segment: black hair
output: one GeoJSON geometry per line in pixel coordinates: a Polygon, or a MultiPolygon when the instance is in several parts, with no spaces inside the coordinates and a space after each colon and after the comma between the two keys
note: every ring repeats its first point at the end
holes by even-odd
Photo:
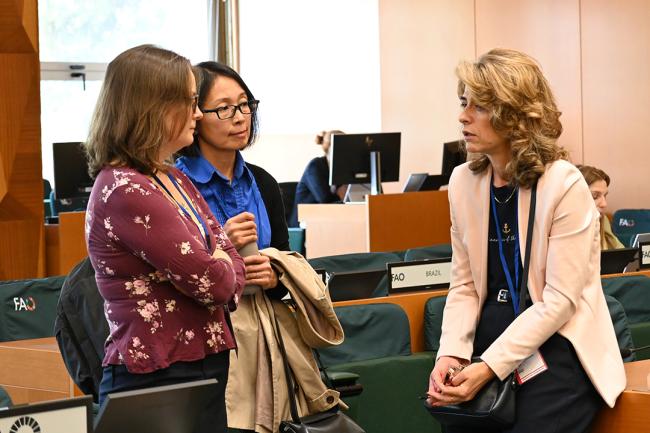
{"type": "MultiPolygon", "coordinates": [[[[239,74],[227,65],[213,61],[206,61],[193,66],[192,69],[196,79],[199,98],[197,103],[202,110],[204,108],[205,100],[215,81],[220,77],[225,77],[230,78],[237,82],[244,91],[249,101],[256,100],[249,88],[239,74]]],[[[248,143],[245,148],[250,147],[257,139],[259,127],[258,113],[257,110],[251,114],[251,125],[248,143]]],[[[198,135],[195,135],[193,145],[183,148],[179,153],[180,155],[191,156],[196,156],[200,154],[198,142],[198,135]]]]}

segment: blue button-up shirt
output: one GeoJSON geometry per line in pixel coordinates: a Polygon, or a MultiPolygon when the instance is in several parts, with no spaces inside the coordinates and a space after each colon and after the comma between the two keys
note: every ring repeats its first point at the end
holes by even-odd
{"type": "Polygon", "coordinates": [[[254,176],[246,164],[240,152],[237,151],[232,181],[221,173],[208,161],[202,155],[196,156],[182,156],[176,162],[176,166],[190,178],[205,199],[213,213],[222,226],[231,218],[245,211],[254,214],[258,233],[258,247],[262,249],[270,246],[271,236],[271,228],[267,212],[254,176]]]}

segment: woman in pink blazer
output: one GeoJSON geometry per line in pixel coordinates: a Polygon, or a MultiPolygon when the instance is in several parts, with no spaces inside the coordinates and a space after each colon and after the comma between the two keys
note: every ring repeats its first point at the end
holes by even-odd
{"type": "MultiPolygon", "coordinates": [[[[527,55],[513,50],[495,49],[480,57],[476,63],[461,63],[455,71],[459,79],[458,91],[462,109],[459,118],[470,159],[452,173],[449,186],[453,256],[451,283],[443,318],[442,333],[436,364],[431,374],[428,401],[431,405],[447,405],[471,400],[484,385],[496,376],[502,380],[516,369],[529,379],[518,388],[515,425],[507,432],[586,432],[603,402],[612,407],[625,385],[625,374],[613,327],[602,290],[599,273],[599,215],[586,184],[579,171],[566,160],[567,152],[556,144],[562,129],[554,97],[537,63],[527,55]],[[531,191],[536,182],[537,197],[528,282],[529,298],[526,309],[516,316],[519,281],[523,268],[531,191]],[[520,365],[525,359],[535,367],[526,371],[520,365]],[[480,362],[469,364],[472,356],[480,357],[480,362]],[[448,372],[452,372],[450,380],[444,381],[448,372]]],[[[447,427],[447,432],[460,432],[464,429],[447,427]]]]}

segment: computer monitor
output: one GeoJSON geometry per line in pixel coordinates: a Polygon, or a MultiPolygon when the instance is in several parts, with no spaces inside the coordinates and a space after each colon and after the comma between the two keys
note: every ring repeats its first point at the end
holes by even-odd
{"type": "Polygon", "coordinates": [[[200,413],[205,410],[206,403],[210,401],[217,392],[217,381],[212,379],[170,385],[108,394],[95,420],[94,433],[136,432],[141,433],[192,433],[200,413]]]}
{"type": "Polygon", "coordinates": [[[411,192],[426,191],[439,190],[443,185],[448,185],[450,176],[448,175],[430,175],[427,173],[412,173],[409,177],[404,187],[403,192],[411,192]]]}
{"type": "Polygon", "coordinates": [[[93,185],[93,181],[88,174],[88,166],[86,157],[80,142],[63,142],[59,143],[53,143],[54,192],[56,200],[66,199],[85,198],[89,197],[93,185]]]}
{"type": "Polygon", "coordinates": [[[331,300],[332,302],[351,300],[371,298],[376,290],[386,286],[387,282],[387,273],[385,269],[380,270],[359,271],[345,272],[335,272],[331,274],[327,285],[331,300]]]}
{"type": "Polygon", "coordinates": [[[601,275],[623,273],[627,265],[635,260],[635,254],[639,251],[635,248],[623,248],[617,249],[602,250],[600,262],[601,270],[601,275]]]}
{"type": "Polygon", "coordinates": [[[415,192],[420,191],[423,184],[428,176],[428,173],[411,173],[403,189],[403,192],[415,192]]]}
{"type": "Polygon", "coordinates": [[[92,397],[86,396],[68,399],[49,401],[11,407],[0,411],[0,432],[4,433],[17,432],[70,433],[87,433],[92,431],[92,397]]]}
{"type": "Polygon", "coordinates": [[[449,176],[455,167],[465,162],[466,160],[466,155],[462,139],[457,141],[454,141],[443,143],[442,170],[440,174],[449,176]]]}
{"type": "Polygon", "coordinates": [[[638,249],[640,243],[650,242],[650,233],[638,233],[633,236],[632,241],[632,248],[637,249],[638,249]]]}
{"type": "Polygon", "coordinates": [[[344,185],[371,184],[371,194],[381,194],[381,182],[399,181],[400,147],[401,133],[395,132],[393,133],[341,134],[332,134],[331,143],[330,174],[329,179],[330,185],[344,185]]]}

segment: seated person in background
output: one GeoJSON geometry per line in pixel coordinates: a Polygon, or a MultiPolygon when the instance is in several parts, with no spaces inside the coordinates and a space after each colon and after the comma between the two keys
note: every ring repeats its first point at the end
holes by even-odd
{"type": "Polygon", "coordinates": [[[339,130],[331,130],[329,131],[323,131],[316,136],[315,140],[316,144],[321,145],[325,155],[320,157],[316,157],[309,162],[296,188],[295,203],[290,224],[291,227],[298,227],[297,214],[297,204],[322,203],[332,203],[342,201],[346,191],[347,185],[335,186],[329,186],[329,151],[331,144],[331,136],[335,134],[345,134],[339,130]]]}
{"type": "Polygon", "coordinates": [[[609,219],[605,214],[607,206],[606,198],[608,194],[608,187],[610,183],[610,177],[602,170],[595,167],[584,165],[577,165],[587,183],[597,208],[601,215],[600,222],[600,228],[601,250],[624,248],[624,246],[613,233],[609,219]]]}

